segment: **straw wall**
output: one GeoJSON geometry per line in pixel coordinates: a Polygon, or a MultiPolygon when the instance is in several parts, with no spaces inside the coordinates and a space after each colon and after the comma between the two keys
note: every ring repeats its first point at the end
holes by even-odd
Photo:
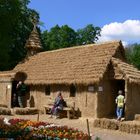
{"type": "MultiPolygon", "coordinates": [[[[54,102],[56,96],[58,91],[61,91],[63,97],[67,104],[67,105],[74,106],[75,104],[75,108],[78,109],[79,109],[80,113],[78,114],[81,115],[83,117],[95,117],[96,115],[96,97],[96,93],[92,92],[88,92],[87,90],[87,86],[76,86],[77,90],[76,91],[76,96],[74,97],[70,97],[70,90],[68,85],[51,85],[50,88],[51,92],[50,95],[45,95],[45,85],[43,86],[31,86],[30,89],[30,97],[34,98],[34,106],[43,111],[43,106],[54,102]]],[[[29,106],[31,105],[30,100],[31,99],[28,99],[27,104],[29,106]]]]}
{"type": "Polygon", "coordinates": [[[112,88],[110,83],[109,80],[104,80],[103,82],[102,80],[102,84],[101,82],[98,87],[102,86],[103,87],[103,91],[98,91],[97,98],[98,96],[97,105],[97,117],[109,117],[113,115],[114,113],[114,109],[113,105],[114,103],[114,99],[112,91],[112,88]]]}
{"type": "Polygon", "coordinates": [[[4,77],[0,77],[0,104],[7,105],[9,107],[11,107],[11,86],[12,88],[11,83],[11,79],[4,77]]]}
{"type": "Polygon", "coordinates": [[[95,118],[97,114],[96,115],[97,105],[97,96],[96,91],[90,92],[87,90],[89,88],[86,86],[81,86],[83,85],[79,86],[78,85],[78,90],[76,98],[77,102],[76,100],[76,106],[80,109],[81,113],[81,116],[84,117],[93,117],[95,118]]]}
{"type": "Polygon", "coordinates": [[[40,85],[35,86],[31,85],[30,88],[30,90],[29,95],[26,95],[27,102],[27,106],[30,107],[35,107],[40,109],[44,109],[42,108],[42,104],[45,105],[43,104],[46,99],[45,95],[44,97],[45,93],[45,90],[43,86],[38,86],[40,85]]]}
{"type": "Polygon", "coordinates": [[[126,119],[134,119],[135,114],[140,114],[140,107],[139,103],[140,99],[140,86],[138,84],[132,83],[128,83],[128,87],[126,88],[128,88],[127,93],[126,108],[126,119]]]}

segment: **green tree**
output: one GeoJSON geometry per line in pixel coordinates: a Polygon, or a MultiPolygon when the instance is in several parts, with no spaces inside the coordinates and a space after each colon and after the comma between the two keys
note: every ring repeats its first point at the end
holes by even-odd
{"type": "Polygon", "coordinates": [[[16,24],[15,25],[17,18],[18,18],[20,9],[19,8],[19,2],[16,0],[11,1],[5,0],[1,0],[0,3],[0,69],[3,70],[6,65],[4,64],[7,64],[10,56],[9,56],[8,52],[9,54],[9,47],[11,43],[12,45],[12,35],[11,35],[13,32],[14,31],[13,28],[16,24]]]}
{"type": "Polygon", "coordinates": [[[20,61],[25,57],[26,53],[26,51],[24,47],[25,44],[33,27],[32,21],[33,17],[37,17],[35,18],[39,19],[39,17],[38,13],[34,10],[28,8],[27,5],[30,1],[28,0],[20,1],[22,0],[1,0],[0,3],[0,70],[6,70],[11,69],[20,61]]]}
{"type": "Polygon", "coordinates": [[[140,70],[140,44],[133,44],[131,45],[126,48],[125,47],[126,56],[128,63],[129,63],[133,65],[140,70]]]}
{"type": "Polygon", "coordinates": [[[91,25],[88,25],[84,28],[79,30],[76,32],[71,28],[67,25],[60,27],[57,25],[54,27],[49,31],[47,31],[47,30],[42,33],[42,37],[43,43],[45,50],[52,50],[62,48],[69,47],[73,46],[86,44],[95,43],[95,41],[97,41],[100,34],[101,29],[98,27],[93,27],[93,25],[89,24],[91,25]]]}
{"type": "Polygon", "coordinates": [[[42,45],[45,50],[45,51],[49,50],[49,47],[48,42],[49,44],[48,39],[48,31],[46,29],[41,35],[42,45]]]}
{"type": "Polygon", "coordinates": [[[44,43],[43,43],[45,47],[44,46],[45,50],[52,50],[62,48],[68,47],[72,46],[76,44],[76,35],[75,31],[66,25],[62,26],[63,27],[59,27],[57,24],[55,27],[51,28],[49,32],[47,30],[42,33],[42,39],[44,43]]]}
{"type": "Polygon", "coordinates": [[[69,47],[76,45],[76,37],[77,35],[75,31],[67,25],[65,25],[61,27],[60,32],[60,36],[61,40],[60,38],[60,44],[62,48],[69,47]]]}
{"type": "Polygon", "coordinates": [[[96,42],[94,41],[97,41],[99,36],[100,36],[101,29],[99,28],[101,27],[95,27],[91,24],[88,25],[84,28],[83,29],[79,29],[77,32],[78,36],[77,37],[77,45],[89,44],[94,43],[96,42]]]}
{"type": "Polygon", "coordinates": [[[50,32],[46,31],[44,31],[42,35],[45,46],[45,48],[44,46],[45,50],[52,50],[60,48],[60,28],[57,24],[56,26],[50,29],[50,32]]]}

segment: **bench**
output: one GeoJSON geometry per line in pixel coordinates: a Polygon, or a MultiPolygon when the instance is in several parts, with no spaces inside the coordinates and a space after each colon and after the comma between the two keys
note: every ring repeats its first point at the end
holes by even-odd
{"type": "MultiPolygon", "coordinates": [[[[69,120],[72,116],[73,118],[75,113],[74,112],[74,108],[72,107],[63,107],[63,110],[59,111],[63,113],[65,110],[67,113],[67,117],[69,120]]],[[[44,107],[44,114],[46,114],[47,113],[48,115],[53,106],[52,104],[49,104],[47,105],[42,106],[44,107]]]]}

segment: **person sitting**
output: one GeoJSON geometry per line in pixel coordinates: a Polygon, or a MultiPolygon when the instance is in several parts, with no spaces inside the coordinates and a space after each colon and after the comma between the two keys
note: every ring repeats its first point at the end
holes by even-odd
{"type": "Polygon", "coordinates": [[[63,98],[60,91],[59,93],[58,91],[57,96],[55,99],[55,100],[54,104],[51,110],[51,118],[52,116],[53,114],[57,119],[59,110],[63,110],[63,98]]]}

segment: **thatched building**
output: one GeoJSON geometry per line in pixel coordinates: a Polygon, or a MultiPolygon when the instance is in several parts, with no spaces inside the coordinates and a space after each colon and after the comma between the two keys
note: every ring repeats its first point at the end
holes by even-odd
{"type": "Polygon", "coordinates": [[[124,114],[125,114],[126,119],[133,119],[135,114],[140,114],[140,107],[139,103],[140,97],[140,71],[139,71],[131,65],[127,64],[125,60],[125,52],[121,42],[120,41],[108,42],[100,44],[94,44],[68,48],[51,51],[37,53],[38,48],[41,48],[39,39],[36,31],[32,32],[32,33],[26,46],[30,51],[34,49],[32,56],[25,60],[25,62],[17,65],[12,71],[0,73],[0,104],[6,104],[11,108],[12,96],[15,89],[15,84],[17,80],[24,79],[26,84],[29,85],[30,89],[27,98],[26,106],[36,107],[41,110],[43,110],[43,105],[50,103],[50,99],[54,100],[57,91],[61,91],[64,98],[67,102],[75,102],[75,107],[79,109],[81,113],[81,117],[91,117],[95,118],[106,117],[111,117],[115,116],[115,107],[116,109],[115,100],[116,96],[119,89],[123,90],[125,94],[126,101],[125,110],[124,114]]]}

